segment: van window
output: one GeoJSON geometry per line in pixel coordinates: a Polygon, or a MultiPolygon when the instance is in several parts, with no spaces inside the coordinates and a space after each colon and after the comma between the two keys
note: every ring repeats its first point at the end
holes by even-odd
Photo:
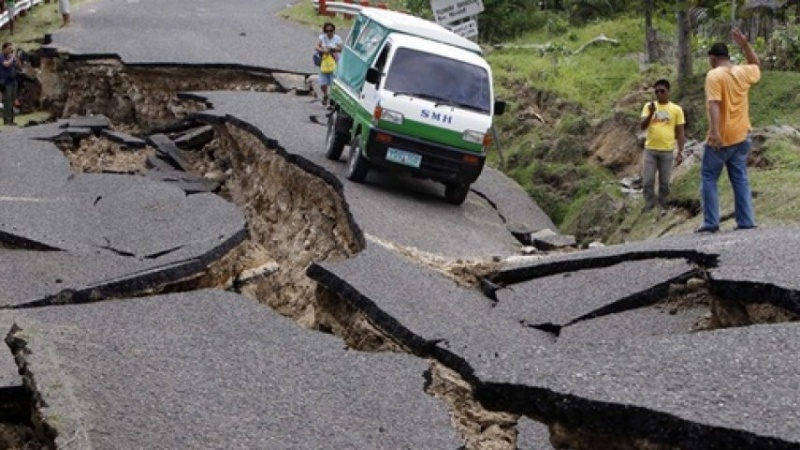
{"type": "Polygon", "coordinates": [[[371,61],[378,50],[380,45],[388,34],[388,29],[374,21],[370,21],[359,34],[352,46],[353,51],[364,61],[371,61]]]}
{"type": "Polygon", "coordinates": [[[391,44],[387,42],[381,51],[374,65],[374,66],[379,72],[384,73],[384,68],[389,53],[391,49],[391,44]]]}
{"type": "Polygon", "coordinates": [[[446,57],[406,48],[398,48],[390,64],[384,88],[393,92],[401,92],[444,103],[489,114],[491,110],[490,89],[490,82],[488,73],[484,68],[446,57]]]}
{"type": "Polygon", "coordinates": [[[364,24],[368,19],[363,16],[359,15],[356,19],[348,35],[345,43],[347,47],[352,47],[354,43],[357,39],[364,24]]]}

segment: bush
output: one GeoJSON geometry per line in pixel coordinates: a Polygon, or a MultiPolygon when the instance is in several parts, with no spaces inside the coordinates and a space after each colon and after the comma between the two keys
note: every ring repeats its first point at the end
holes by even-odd
{"type": "Polygon", "coordinates": [[[769,43],[767,58],[768,67],[774,70],[795,71],[800,70],[800,37],[797,36],[800,34],[800,25],[794,24],[775,30],[769,43]]]}
{"type": "MultiPolygon", "coordinates": [[[[547,19],[539,8],[531,6],[529,0],[483,0],[485,10],[478,17],[478,23],[481,41],[495,43],[510,39],[525,32],[542,28],[548,25],[547,19]]],[[[403,4],[406,10],[416,16],[432,19],[432,12],[429,0],[403,0],[403,4]]],[[[564,28],[555,18],[552,26],[559,28],[564,28]]]]}
{"type": "Polygon", "coordinates": [[[542,11],[535,7],[531,7],[529,0],[484,0],[485,11],[478,18],[481,40],[493,43],[514,38],[520,34],[545,27],[547,23],[547,19],[542,11]]]}

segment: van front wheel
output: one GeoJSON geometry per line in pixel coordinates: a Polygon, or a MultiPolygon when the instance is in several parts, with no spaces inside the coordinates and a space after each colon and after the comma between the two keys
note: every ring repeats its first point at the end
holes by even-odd
{"type": "Polygon", "coordinates": [[[351,143],[346,174],[346,178],[354,182],[360,183],[364,181],[367,175],[369,168],[369,161],[362,155],[361,148],[361,136],[357,134],[351,143]]]}
{"type": "Polygon", "coordinates": [[[338,113],[331,113],[328,118],[325,148],[325,156],[329,159],[335,161],[339,160],[340,157],[347,142],[348,135],[344,133],[336,132],[336,122],[338,119],[338,113]]]}
{"type": "Polygon", "coordinates": [[[450,183],[445,185],[445,199],[450,203],[456,205],[461,205],[465,200],[469,192],[470,188],[470,183],[450,183]]]}

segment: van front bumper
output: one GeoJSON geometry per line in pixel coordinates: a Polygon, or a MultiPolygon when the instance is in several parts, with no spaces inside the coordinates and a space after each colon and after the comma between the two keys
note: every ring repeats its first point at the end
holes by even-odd
{"type": "Polygon", "coordinates": [[[427,178],[444,183],[473,183],[479,176],[485,163],[485,154],[472,152],[409,137],[374,127],[370,127],[365,148],[366,157],[372,164],[397,170],[405,170],[418,177],[427,178]],[[390,149],[421,156],[419,167],[396,162],[386,159],[390,149]]]}

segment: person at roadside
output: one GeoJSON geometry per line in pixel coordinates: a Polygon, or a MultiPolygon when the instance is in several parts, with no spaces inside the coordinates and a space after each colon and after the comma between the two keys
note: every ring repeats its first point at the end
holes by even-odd
{"type": "Polygon", "coordinates": [[[672,166],[681,163],[685,141],[685,119],[683,110],[680,106],[670,101],[670,83],[664,79],[660,79],[653,85],[657,101],[651,101],[644,105],[641,115],[641,130],[647,130],[642,168],[643,192],[645,201],[643,213],[653,209],[657,202],[662,214],[668,209],[669,186],[672,166]],[[655,189],[656,172],[658,176],[658,196],[656,200],[655,189]],[[673,155],[677,143],[677,156],[673,155]]]}
{"type": "Polygon", "coordinates": [[[748,96],[750,87],[761,79],[759,61],[744,34],[735,27],[731,32],[731,38],[740,48],[748,63],[741,65],[736,65],[731,62],[727,45],[723,43],[716,43],[709,48],[708,55],[711,68],[707,74],[705,84],[706,103],[709,127],[701,165],[701,182],[700,193],[703,212],[703,225],[694,231],[701,233],[719,231],[720,217],[718,194],[718,180],[722,170],[725,166],[734,194],[734,215],[737,229],[748,229],[756,227],[747,169],[747,160],[751,145],[750,133],[749,102],[748,96]]]}
{"type": "Polygon", "coordinates": [[[62,18],[62,23],[61,27],[67,27],[70,22],[70,0],[58,0],[58,11],[62,18]]]}
{"type": "Polygon", "coordinates": [[[16,20],[16,8],[15,4],[16,4],[15,0],[5,0],[5,8],[7,12],[8,16],[8,20],[9,32],[12,36],[14,33],[14,28],[16,20]]]}
{"type": "Polygon", "coordinates": [[[0,85],[2,85],[3,99],[3,121],[5,125],[14,125],[14,109],[17,93],[17,72],[23,68],[13,45],[9,42],[5,42],[2,46],[2,56],[0,59],[0,85]]]}
{"type": "MultiPolygon", "coordinates": [[[[327,21],[323,26],[323,33],[319,37],[315,49],[323,58],[325,54],[329,54],[338,61],[339,55],[343,46],[342,38],[335,33],[335,25],[327,21]]],[[[327,106],[329,97],[328,90],[333,78],[333,73],[323,74],[320,70],[319,77],[319,85],[323,95],[322,104],[327,106]]]]}

